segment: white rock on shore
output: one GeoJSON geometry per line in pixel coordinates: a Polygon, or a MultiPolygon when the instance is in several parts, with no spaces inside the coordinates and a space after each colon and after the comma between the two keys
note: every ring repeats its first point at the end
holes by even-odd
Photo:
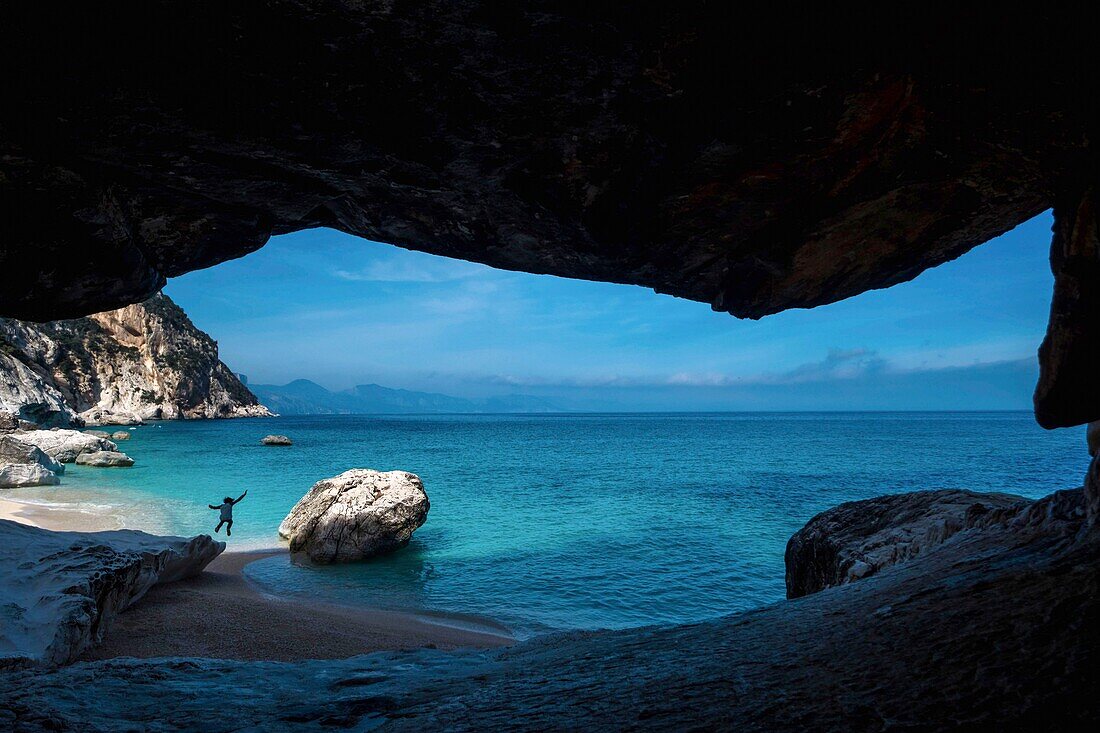
{"type": "Polygon", "coordinates": [[[281,524],[278,534],[290,542],[290,552],[303,552],[315,563],[352,562],[398,549],[408,543],[413,531],[425,523],[430,504],[419,476],[401,471],[380,472],[367,469],[353,469],[332,478],[320,481],[298,502],[281,524]]]}
{"type": "Polygon", "coordinates": [[[14,434],[0,435],[0,488],[11,488],[31,486],[54,485],[61,483],[57,475],[64,472],[64,467],[37,447],[21,440],[14,434]]]}
{"type": "Polygon", "coordinates": [[[130,467],[134,465],[134,460],[127,455],[123,453],[115,451],[98,451],[91,453],[83,453],[77,456],[75,462],[80,465],[84,465],[96,467],[130,467]]]}
{"type": "Polygon", "coordinates": [[[162,537],[131,530],[92,533],[54,532],[0,519],[0,596],[4,601],[0,626],[0,669],[42,665],[58,665],[73,661],[89,646],[101,640],[113,617],[141,598],[154,585],[197,575],[226,547],[205,534],[194,538],[162,537]]]}
{"type": "Polygon", "coordinates": [[[117,451],[118,446],[112,441],[74,430],[60,429],[52,430],[35,430],[15,434],[19,440],[36,446],[48,455],[58,461],[65,463],[74,462],[79,454],[101,451],[117,451]]]}

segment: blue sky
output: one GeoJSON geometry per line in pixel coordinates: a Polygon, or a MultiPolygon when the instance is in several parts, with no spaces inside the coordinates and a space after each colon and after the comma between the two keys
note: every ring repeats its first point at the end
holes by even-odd
{"type": "Polygon", "coordinates": [[[1053,280],[1047,263],[1051,221],[1049,212],[909,283],[812,310],[792,310],[757,321],[741,321],[697,303],[657,294],[643,288],[507,272],[363,240],[322,228],[273,238],[264,248],[244,258],[171,280],[165,291],[220,343],[222,359],[256,383],[281,383],[305,377],[334,390],[365,383],[475,397],[513,393],[545,395],[579,409],[1028,409],[1036,372],[1034,353],[1044,332],[1053,280]]]}

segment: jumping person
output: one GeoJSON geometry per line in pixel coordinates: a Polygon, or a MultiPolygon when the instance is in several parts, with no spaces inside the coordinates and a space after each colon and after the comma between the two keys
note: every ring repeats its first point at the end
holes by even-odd
{"type": "Polygon", "coordinates": [[[220,510],[220,521],[215,529],[215,533],[219,532],[224,523],[226,527],[227,536],[231,536],[231,530],[233,522],[233,518],[232,514],[233,506],[243,500],[247,494],[247,489],[242,495],[235,500],[229,497],[225,497],[221,505],[208,505],[211,510],[220,510]]]}

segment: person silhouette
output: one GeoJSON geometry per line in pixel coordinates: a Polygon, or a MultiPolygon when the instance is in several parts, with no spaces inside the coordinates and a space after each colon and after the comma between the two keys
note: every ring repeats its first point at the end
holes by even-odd
{"type": "Polygon", "coordinates": [[[220,510],[220,521],[215,529],[215,533],[219,532],[224,523],[226,527],[227,536],[231,536],[231,530],[233,523],[233,516],[232,514],[233,506],[243,500],[248,493],[247,489],[242,495],[235,500],[229,497],[225,497],[222,504],[218,505],[208,505],[211,510],[220,510]]]}

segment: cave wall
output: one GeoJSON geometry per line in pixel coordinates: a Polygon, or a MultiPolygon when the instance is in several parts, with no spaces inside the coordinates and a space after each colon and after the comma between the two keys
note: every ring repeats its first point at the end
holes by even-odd
{"type": "MultiPolygon", "coordinates": [[[[508,269],[637,284],[752,319],[793,307],[812,307],[907,280],[974,247],[1078,192],[1092,179],[1097,92],[1088,24],[1053,9],[994,14],[962,7],[801,7],[775,3],[748,11],[703,2],[626,5],[535,0],[512,2],[338,2],[275,0],[261,4],[154,0],[85,7],[58,3],[8,4],[0,10],[0,54],[7,79],[0,114],[0,273],[0,315],[41,321],[105,310],[145,299],[170,277],[252,252],[274,234],[325,225],[371,239],[508,269]]],[[[1069,412],[1052,397],[1048,425],[1099,418],[1100,404],[1069,412]]]]}

